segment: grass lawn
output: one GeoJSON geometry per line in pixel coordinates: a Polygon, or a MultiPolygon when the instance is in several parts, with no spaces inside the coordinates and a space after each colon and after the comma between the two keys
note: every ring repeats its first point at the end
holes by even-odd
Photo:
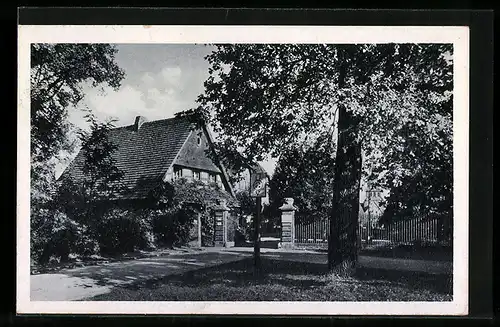
{"type": "Polygon", "coordinates": [[[386,245],[371,245],[361,249],[359,253],[360,255],[393,258],[397,258],[419,260],[447,261],[451,262],[453,258],[453,252],[452,247],[436,246],[429,246],[419,247],[412,245],[398,245],[394,246],[386,245]]]}
{"type": "Polygon", "coordinates": [[[354,277],[348,278],[333,277],[326,274],[326,265],[322,264],[303,263],[262,258],[262,273],[259,278],[253,277],[252,258],[215,267],[202,269],[179,275],[168,276],[160,280],[150,281],[144,284],[124,287],[114,287],[110,293],[97,296],[86,300],[119,301],[452,301],[449,276],[427,276],[390,271],[363,270],[359,269],[354,277]]]}

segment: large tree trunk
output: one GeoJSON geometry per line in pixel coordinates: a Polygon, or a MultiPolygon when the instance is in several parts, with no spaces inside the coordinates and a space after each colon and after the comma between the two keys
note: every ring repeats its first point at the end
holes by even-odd
{"type": "MultiPolygon", "coordinates": [[[[334,172],[334,176],[332,212],[330,219],[330,234],[328,248],[328,268],[330,272],[335,272],[344,275],[348,275],[352,272],[357,260],[357,242],[359,203],[359,194],[361,175],[361,147],[357,137],[359,120],[347,111],[344,104],[340,103],[338,109],[338,129],[337,147],[334,172]]],[[[340,67],[338,84],[340,88],[344,87],[346,75],[346,67],[340,67]]],[[[344,62],[343,58],[344,52],[340,51],[340,63],[344,62]]]]}
{"type": "Polygon", "coordinates": [[[343,274],[349,274],[354,267],[357,259],[357,240],[359,205],[359,194],[361,174],[361,148],[356,139],[356,120],[343,108],[339,108],[339,134],[337,146],[337,152],[334,175],[333,206],[332,215],[330,218],[330,234],[328,254],[328,267],[330,271],[334,271],[343,274]]]}

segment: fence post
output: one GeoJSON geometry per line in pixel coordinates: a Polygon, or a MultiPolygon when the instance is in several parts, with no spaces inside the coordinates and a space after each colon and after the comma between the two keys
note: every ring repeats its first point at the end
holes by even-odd
{"type": "Polygon", "coordinates": [[[282,212],[281,217],[282,226],[281,235],[281,248],[289,248],[293,247],[294,243],[295,235],[295,212],[296,208],[293,206],[294,198],[285,198],[285,204],[279,208],[282,212]]]}

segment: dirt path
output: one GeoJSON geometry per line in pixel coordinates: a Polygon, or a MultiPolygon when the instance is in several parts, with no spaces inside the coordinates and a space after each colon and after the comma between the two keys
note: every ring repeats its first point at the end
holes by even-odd
{"type": "Polygon", "coordinates": [[[242,259],[249,255],[242,253],[226,253],[214,251],[201,252],[203,253],[171,255],[110,263],[98,266],[91,266],[69,269],[65,269],[53,274],[46,274],[32,275],[30,279],[31,301],[66,301],[79,300],[110,292],[113,287],[145,282],[173,274],[181,274],[196,269],[218,265],[242,259]]]}

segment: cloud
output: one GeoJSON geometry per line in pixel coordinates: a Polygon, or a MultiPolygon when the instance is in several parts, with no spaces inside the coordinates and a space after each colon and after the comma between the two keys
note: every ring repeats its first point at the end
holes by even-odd
{"type": "MultiPolygon", "coordinates": [[[[136,116],[140,115],[149,120],[154,120],[170,118],[177,112],[193,108],[197,97],[203,90],[203,83],[208,75],[208,63],[202,58],[210,49],[203,48],[187,49],[183,47],[171,46],[163,48],[153,47],[142,47],[134,45],[121,46],[116,62],[124,69],[126,76],[122,82],[122,86],[117,90],[105,86],[102,90],[98,88],[94,88],[89,84],[84,84],[83,89],[85,96],[77,108],[68,108],[69,121],[79,128],[88,129],[88,124],[84,118],[85,112],[79,109],[86,108],[91,110],[99,120],[104,121],[111,118],[116,118],[115,126],[119,127],[133,124],[136,116]]],[[[58,171],[67,164],[60,163],[58,171]]],[[[76,138],[75,134],[71,133],[70,138],[76,138]]],[[[69,158],[75,154],[68,154],[69,158]]]]}
{"type": "Polygon", "coordinates": [[[166,67],[161,70],[159,74],[160,74],[164,81],[167,85],[173,85],[177,84],[181,81],[182,71],[179,67],[166,67]]]}
{"type": "Polygon", "coordinates": [[[115,91],[110,88],[105,88],[105,94],[97,94],[96,90],[91,90],[87,93],[86,102],[89,106],[100,118],[105,119],[109,117],[113,117],[122,120],[128,120],[123,118],[129,118],[137,112],[141,110],[145,105],[141,98],[142,93],[129,85],[126,85],[117,91],[115,91]]]}
{"type": "MultiPolygon", "coordinates": [[[[135,80],[129,80],[116,91],[109,87],[99,88],[94,88],[87,84],[83,85],[85,96],[80,106],[89,108],[99,120],[104,121],[111,118],[117,119],[116,126],[131,125],[137,115],[142,115],[148,120],[155,120],[169,118],[176,113],[190,108],[194,105],[196,97],[201,90],[203,80],[192,78],[199,75],[198,71],[184,74],[180,67],[165,67],[158,72],[145,72],[135,80]]],[[[83,117],[84,113],[80,110],[74,109],[70,114],[70,121],[80,128],[86,128],[87,124],[83,117]]]]}
{"type": "Polygon", "coordinates": [[[153,85],[155,81],[155,79],[152,74],[147,72],[148,73],[145,73],[141,76],[140,81],[145,85],[153,85]]]}

